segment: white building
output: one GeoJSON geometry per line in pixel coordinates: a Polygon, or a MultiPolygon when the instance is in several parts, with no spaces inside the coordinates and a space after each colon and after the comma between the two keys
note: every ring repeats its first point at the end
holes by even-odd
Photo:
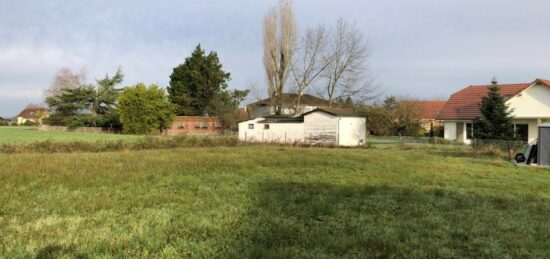
{"type": "MultiPolygon", "coordinates": [[[[513,121],[513,125],[518,138],[528,142],[534,142],[538,137],[538,126],[544,123],[550,122],[550,81],[546,80],[538,79],[531,83],[498,85],[501,94],[506,98],[506,102],[512,111],[513,121]]],[[[455,140],[462,143],[470,144],[473,137],[473,121],[481,116],[479,108],[483,96],[487,95],[489,85],[482,85],[478,86],[469,86],[453,94],[438,116],[438,119],[444,121],[444,138],[450,140],[455,140]]]]}
{"type": "Polygon", "coordinates": [[[298,117],[282,117],[273,116],[248,120],[239,123],[239,140],[247,142],[278,143],[296,143],[320,145],[356,146],[364,144],[366,135],[366,117],[362,115],[346,110],[338,108],[318,108],[305,113],[298,117]]]}

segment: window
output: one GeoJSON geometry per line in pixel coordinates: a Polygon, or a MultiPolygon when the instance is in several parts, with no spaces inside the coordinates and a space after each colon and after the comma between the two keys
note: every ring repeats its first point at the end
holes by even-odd
{"type": "Polygon", "coordinates": [[[264,128],[265,130],[269,130],[270,128],[270,124],[264,124],[264,128]]]}
{"type": "Polygon", "coordinates": [[[515,124],[515,135],[516,139],[524,141],[528,141],[528,124],[515,124]]]}
{"type": "Polygon", "coordinates": [[[248,129],[254,129],[254,124],[248,124],[248,129]]]}
{"type": "Polygon", "coordinates": [[[214,128],[219,128],[217,129],[222,128],[222,123],[220,122],[214,122],[214,128]]]}
{"type": "Polygon", "coordinates": [[[184,122],[180,122],[178,126],[178,129],[184,129],[185,127],[185,126],[184,122]]]}
{"type": "Polygon", "coordinates": [[[466,139],[471,140],[469,139],[473,139],[473,124],[471,123],[466,123],[466,139]]]}
{"type": "Polygon", "coordinates": [[[208,123],[206,122],[196,122],[195,124],[195,128],[200,129],[207,129],[208,127],[208,123]]]}

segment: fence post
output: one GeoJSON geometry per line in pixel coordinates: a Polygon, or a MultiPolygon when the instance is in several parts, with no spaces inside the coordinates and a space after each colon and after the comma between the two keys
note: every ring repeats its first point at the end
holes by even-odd
{"type": "Polygon", "coordinates": [[[287,140],[287,132],[285,132],[285,139],[284,142],[286,146],[287,140]]]}
{"type": "Polygon", "coordinates": [[[265,143],[264,136],[264,132],[262,132],[262,143],[265,143]]]}
{"type": "Polygon", "coordinates": [[[509,158],[511,161],[512,159],[512,155],[513,157],[512,152],[513,152],[511,148],[510,147],[508,138],[506,141],[508,150],[509,158]]]}
{"type": "Polygon", "coordinates": [[[245,135],[244,142],[247,143],[247,133],[245,130],[245,135]]]}

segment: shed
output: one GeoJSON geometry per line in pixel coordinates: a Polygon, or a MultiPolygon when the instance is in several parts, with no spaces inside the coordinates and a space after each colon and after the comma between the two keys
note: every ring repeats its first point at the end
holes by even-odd
{"type": "Polygon", "coordinates": [[[270,117],[252,119],[239,123],[239,140],[249,142],[282,143],[298,143],[318,145],[358,146],[364,144],[366,135],[366,116],[349,109],[337,108],[317,108],[298,117],[268,116],[270,117]]]}

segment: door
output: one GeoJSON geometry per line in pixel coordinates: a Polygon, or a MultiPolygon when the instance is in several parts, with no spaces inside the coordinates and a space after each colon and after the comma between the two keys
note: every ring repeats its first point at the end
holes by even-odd
{"type": "Polygon", "coordinates": [[[460,122],[456,124],[456,127],[457,141],[461,143],[464,143],[464,133],[465,135],[464,128],[464,123],[460,123],[460,122]]]}

